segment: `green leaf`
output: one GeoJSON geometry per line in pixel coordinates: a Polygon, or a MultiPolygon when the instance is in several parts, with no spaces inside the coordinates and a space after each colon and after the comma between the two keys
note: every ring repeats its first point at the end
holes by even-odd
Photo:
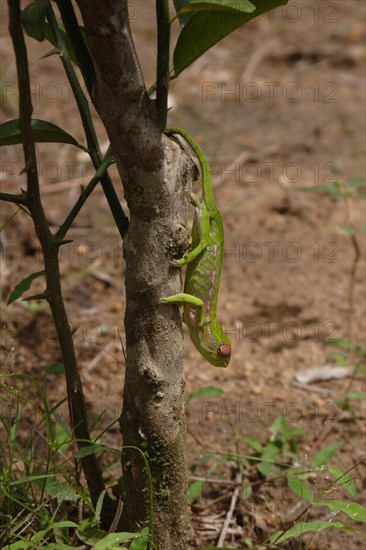
{"type": "Polygon", "coordinates": [[[186,401],[186,405],[192,398],[214,397],[218,396],[223,394],[225,392],[221,389],[213,386],[206,386],[189,394],[189,395],[186,401]]]}
{"type": "Polygon", "coordinates": [[[239,2],[236,0],[191,0],[183,6],[180,10],[178,14],[179,15],[182,13],[202,11],[233,11],[241,13],[251,13],[256,10],[256,6],[248,0],[242,0],[239,2]]]}
{"type": "Polygon", "coordinates": [[[342,338],[333,338],[335,339],[331,339],[328,341],[330,344],[345,348],[345,349],[352,350],[356,348],[357,346],[357,344],[355,344],[346,339],[342,338]]]}
{"type": "Polygon", "coordinates": [[[146,527],[140,531],[140,535],[143,537],[139,539],[134,539],[131,543],[129,547],[130,550],[146,550],[147,546],[147,541],[149,533],[149,529],[146,527]]]}
{"type": "MultiPolygon", "coordinates": [[[[59,32],[62,38],[63,48],[65,53],[68,57],[74,64],[78,66],[76,55],[69,37],[65,32],[63,27],[61,23],[59,25],[59,32]]],[[[45,22],[44,27],[45,37],[49,43],[53,45],[60,55],[62,54],[58,48],[56,43],[52,29],[48,22],[45,22]]],[[[85,36],[85,32],[84,27],[80,27],[81,33],[85,36]]]]}
{"type": "Polygon", "coordinates": [[[187,497],[189,502],[192,502],[200,497],[202,493],[205,481],[201,480],[197,480],[190,484],[187,493],[187,497]]]}
{"type": "Polygon", "coordinates": [[[314,193],[326,193],[336,197],[340,197],[343,196],[338,182],[334,183],[313,186],[307,187],[299,187],[295,189],[298,191],[314,193]]]}
{"type": "Polygon", "coordinates": [[[65,544],[59,543],[51,543],[44,546],[42,546],[42,550],[72,550],[76,547],[65,544]]]}
{"type": "Polygon", "coordinates": [[[49,477],[51,475],[47,474],[42,474],[44,475],[40,475],[26,476],[20,479],[15,479],[17,480],[12,481],[10,485],[13,486],[31,482],[33,481],[44,480],[44,479],[49,477]]]}
{"type": "MultiPolygon", "coordinates": [[[[194,12],[184,25],[177,42],[173,56],[175,76],[177,76],[204,53],[222,39],[238,28],[254,18],[276,7],[286,4],[288,0],[251,0],[250,4],[254,5],[256,9],[249,13],[231,9],[221,10],[200,11],[194,12]]],[[[236,2],[237,6],[246,5],[248,10],[249,4],[242,2],[236,2]]],[[[181,3],[181,9],[188,9],[188,3],[181,3]]]]}
{"type": "Polygon", "coordinates": [[[364,232],[362,233],[366,233],[366,226],[365,224],[361,224],[357,226],[359,231],[364,232]]]}
{"type": "Polygon", "coordinates": [[[243,486],[241,494],[242,498],[244,501],[249,499],[252,494],[252,487],[250,484],[243,486]]]}
{"type": "Polygon", "coordinates": [[[34,548],[34,546],[32,543],[25,541],[19,541],[8,545],[4,547],[4,550],[22,550],[20,549],[26,550],[34,548]]]}
{"type": "Polygon", "coordinates": [[[295,476],[289,475],[287,478],[288,485],[295,494],[296,496],[309,502],[312,503],[315,501],[314,495],[307,482],[295,476]]]}
{"type": "Polygon", "coordinates": [[[45,274],[45,270],[41,270],[43,271],[36,272],[30,275],[25,278],[15,286],[14,290],[11,293],[8,300],[7,305],[9,305],[15,301],[23,295],[23,293],[27,291],[30,287],[33,281],[34,280],[39,277],[45,274]]]}
{"type": "Polygon", "coordinates": [[[335,444],[328,447],[322,450],[314,456],[312,463],[313,468],[317,469],[322,467],[327,464],[332,457],[334,453],[344,445],[344,441],[340,441],[335,444]]]}
{"type": "Polygon", "coordinates": [[[260,454],[263,450],[263,446],[261,444],[258,440],[258,439],[253,436],[248,436],[243,438],[243,441],[248,443],[256,452],[260,454]]]}
{"type": "MultiPolygon", "coordinates": [[[[36,533],[32,538],[32,542],[38,543],[42,541],[46,534],[50,531],[56,529],[69,528],[67,527],[73,528],[77,528],[78,526],[79,525],[74,522],[66,520],[61,521],[50,524],[47,528],[36,533]]],[[[42,548],[46,548],[44,547],[42,546],[42,548]]]]}
{"type": "MultiPolygon", "coordinates": [[[[76,501],[80,498],[71,486],[64,482],[62,482],[55,478],[47,478],[44,488],[45,493],[52,497],[57,499],[57,501],[76,501]]],[[[37,482],[38,485],[43,486],[43,482],[41,483],[37,482]]]]}
{"type": "Polygon", "coordinates": [[[102,540],[108,534],[104,531],[102,531],[94,527],[89,527],[87,528],[82,530],[79,528],[76,532],[78,538],[83,542],[91,546],[102,540]]]}
{"type": "Polygon", "coordinates": [[[36,0],[36,1],[27,6],[21,13],[21,19],[23,27],[26,33],[33,38],[39,41],[43,41],[45,37],[44,27],[45,23],[46,12],[48,4],[48,0],[36,0]]]}
{"type": "Polygon", "coordinates": [[[99,496],[98,499],[95,511],[95,520],[99,522],[100,521],[102,508],[106,493],[106,490],[103,490],[99,496]]]}
{"type": "Polygon", "coordinates": [[[366,401],[366,392],[358,391],[351,391],[353,392],[348,392],[346,395],[347,398],[351,399],[355,399],[359,400],[366,401]]]}
{"type": "Polygon", "coordinates": [[[173,0],[173,1],[178,18],[181,25],[183,27],[191,17],[192,13],[188,12],[183,12],[182,14],[182,8],[189,4],[190,0],[173,0]]]}
{"type": "Polygon", "coordinates": [[[366,186],[366,180],[363,178],[352,178],[346,181],[346,185],[349,187],[362,187],[366,186]]]}
{"type": "Polygon", "coordinates": [[[118,549],[122,547],[121,545],[127,542],[138,538],[145,537],[145,534],[137,533],[119,532],[121,533],[113,533],[109,534],[101,540],[94,545],[93,550],[111,550],[118,549]]]}
{"type": "MultiPolygon", "coordinates": [[[[50,142],[63,143],[73,145],[87,152],[86,148],[75,140],[71,135],[53,123],[37,119],[32,119],[31,123],[35,142],[40,143],[52,143],[50,142]]],[[[0,125],[0,146],[19,144],[22,143],[22,138],[18,119],[13,119],[0,125]]]]}
{"type": "Polygon", "coordinates": [[[366,508],[360,504],[356,502],[327,501],[320,501],[313,504],[316,506],[327,506],[330,510],[342,512],[344,513],[352,519],[366,524],[366,508]]]}
{"type": "Polygon", "coordinates": [[[351,226],[349,226],[345,224],[333,224],[329,227],[337,229],[340,234],[347,235],[351,235],[355,234],[355,229],[351,226]]]}
{"type": "Polygon", "coordinates": [[[278,446],[274,443],[269,443],[264,449],[261,455],[262,462],[257,466],[258,471],[267,478],[269,478],[278,474],[279,474],[279,469],[275,464],[279,451],[278,446]]]}
{"type": "MultiPolygon", "coordinates": [[[[37,8],[34,2],[26,7],[22,12],[22,19],[23,27],[27,35],[40,41],[45,39],[55,47],[51,54],[56,53],[60,54],[60,50],[58,48],[50,25],[44,17],[39,17],[38,21],[35,20],[35,14],[37,14],[37,8]]],[[[77,59],[70,39],[61,22],[60,22],[58,26],[65,52],[72,62],[77,65],[77,59]]],[[[84,27],[80,26],[81,33],[85,36],[85,32],[84,27]]],[[[49,0],[37,0],[37,2],[45,3],[47,4],[49,0]]],[[[41,59],[48,56],[47,54],[41,57],[41,59]]]]}
{"type": "Polygon", "coordinates": [[[62,363],[56,362],[54,362],[49,365],[46,368],[45,372],[56,376],[60,376],[65,374],[64,366],[62,363]]]}
{"type": "Polygon", "coordinates": [[[78,450],[78,452],[75,456],[75,458],[83,458],[89,455],[99,451],[108,452],[115,454],[119,456],[121,455],[121,451],[118,450],[107,446],[105,445],[98,444],[94,444],[92,445],[88,445],[78,450]]]}
{"type": "Polygon", "coordinates": [[[356,486],[353,478],[350,473],[344,473],[336,467],[330,465],[328,468],[330,474],[335,478],[337,486],[344,488],[353,498],[358,498],[358,494],[356,486]]]}
{"type": "Polygon", "coordinates": [[[331,523],[328,521],[317,520],[312,522],[301,522],[296,524],[285,532],[281,531],[276,532],[271,538],[271,542],[277,545],[286,541],[291,538],[295,538],[300,537],[306,533],[311,532],[319,532],[325,529],[331,528],[336,529],[341,529],[349,531],[355,531],[352,527],[342,524],[344,523],[337,522],[331,523]]]}
{"type": "Polygon", "coordinates": [[[279,440],[283,443],[295,437],[303,434],[304,430],[300,428],[294,427],[289,426],[285,417],[281,416],[276,418],[275,418],[272,424],[269,429],[271,436],[271,441],[279,440]]]}

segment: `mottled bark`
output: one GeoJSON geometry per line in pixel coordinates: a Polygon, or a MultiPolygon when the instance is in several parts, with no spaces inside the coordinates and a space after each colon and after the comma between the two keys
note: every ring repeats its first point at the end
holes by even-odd
{"type": "MultiPolygon", "coordinates": [[[[171,259],[182,255],[187,245],[186,231],[191,183],[196,169],[178,144],[162,135],[157,119],[154,104],[147,95],[130,33],[126,6],[112,0],[100,2],[78,0],[95,66],[96,78],[92,96],[95,105],[105,125],[122,179],[130,213],[130,224],[124,243],[124,252],[126,263],[126,290],[127,302],[125,318],[127,355],[126,375],[121,423],[124,445],[138,446],[146,453],[153,476],[155,543],[160,550],[182,550],[187,548],[190,531],[189,509],[186,498],[186,454],[184,404],[183,342],[181,330],[181,317],[176,306],[160,305],[160,298],[181,291],[181,270],[169,267],[171,259]]],[[[146,471],[138,452],[125,449],[123,464],[124,506],[119,528],[137,530],[148,521],[148,496],[146,471]]]]}

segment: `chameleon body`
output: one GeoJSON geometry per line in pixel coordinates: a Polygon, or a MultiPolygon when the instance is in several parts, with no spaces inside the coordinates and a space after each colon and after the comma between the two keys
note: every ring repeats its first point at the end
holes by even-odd
{"type": "Polygon", "coordinates": [[[226,367],[230,361],[231,349],[231,344],[230,340],[216,319],[216,314],[224,247],[224,233],[221,215],[214,198],[211,171],[207,160],[202,150],[189,134],[179,128],[169,127],[166,131],[171,134],[179,134],[188,142],[200,162],[202,177],[202,198],[201,203],[196,195],[192,194],[192,201],[195,207],[195,212],[192,230],[192,248],[188,255],[181,259],[173,262],[173,266],[180,267],[187,264],[184,292],[162,299],[163,303],[183,303],[184,309],[184,320],[188,327],[191,340],[197,349],[205,359],[215,366],[226,367]]]}

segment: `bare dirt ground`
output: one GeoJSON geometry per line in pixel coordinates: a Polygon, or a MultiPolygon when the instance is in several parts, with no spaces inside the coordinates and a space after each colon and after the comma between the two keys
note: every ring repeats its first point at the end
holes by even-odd
{"type": "MultiPolygon", "coordinates": [[[[353,399],[347,412],[337,406],[348,391],[365,391],[361,373],[352,378],[296,385],[293,376],[307,369],[333,363],[328,357],[339,350],[329,340],[342,337],[357,343],[365,340],[365,290],[364,233],[356,233],[362,252],[354,280],[354,305],[350,312],[349,295],[355,251],[349,235],[342,234],[337,224],[364,224],[364,201],[345,201],[324,194],[300,192],[296,189],[364,176],[365,62],[365,4],[358,0],[315,2],[302,0],[254,21],[225,39],[172,83],[170,122],[188,130],[203,147],[212,165],[217,185],[216,197],[224,217],[226,241],[219,314],[233,340],[233,356],[228,370],[218,370],[206,363],[186,338],[186,395],[204,386],[217,386],[225,392],[219,397],[191,401],[187,406],[189,462],[196,476],[216,477],[199,461],[209,453],[211,469],[219,453],[251,452],[248,444],[235,442],[250,435],[265,443],[274,418],[283,415],[289,425],[304,428],[297,456],[308,467],[314,454],[323,448],[344,441],[332,462],[343,472],[365,458],[365,406],[353,399]]],[[[74,338],[92,419],[106,409],[106,425],[120,414],[124,372],[123,340],[124,268],[121,244],[101,190],[97,188],[68,234],[74,241],[61,250],[62,287],[70,321],[78,327],[74,338]]],[[[49,310],[33,313],[18,304],[5,307],[10,290],[26,275],[42,269],[41,255],[29,218],[11,205],[1,204],[2,371],[26,372],[42,381],[46,366],[60,359],[49,310]]],[[[269,491],[257,473],[252,473],[253,493],[248,500],[239,499],[224,546],[242,548],[246,538],[257,543],[296,519],[302,506],[282,490],[269,491]]],[[[50,224],[57,228],[78,196],[79,185],[87,183],[94,173],[86,158],[71,146],[41,144],[37,147],[44,200],[50,224]]],[[[80,118],[58,58],[39,59],[51,47],[28,40],[35,117],[55,122],[83,142],[80,118]]],[[[203,498],[194,505],[195,546],[216,544],[234,491],[232,485],[206,484],[203,498]]],[[[133,4],[133,31],[148,87],[154,80],[155,35],[152,2],[142,1],[133,4]]],[[[2,47],[2,99],[3,121],[17,116],[17,99],[15,66],[3,8],[2,47]]],[[[21,151],[18,146],[1,150],[1,190],[14,193],[25,184],[21,151]]],[[[314,550],[364,549],[365,534],[358,525],[356,533],[322,532],[308,546],[314,550]]],[[[66,392],[59,379],[49,377],[50,399],[60,399],[66,392]]],[[[359,465],[354,471],[361,500],[365,504],[365,469],[359,465]]],[[[106,443],[119,448],[121,443],[116,425],[103,437],[106,443]]],[[[314,508],[307,519],[327,518],[330,511],[314,508]]],[[[32,294],[43,288],[41,279],[32,285],[32,294]]],[[[110,172],[123,199],[117,172],[110,172]]],[[[347,356],[346,365],[355,365],[356,356],[347,356]]],[[[347,498],[341,488],[334,498],[347,498]]],[[[97,122],[102,142],[106,134],[97,122]]]]}

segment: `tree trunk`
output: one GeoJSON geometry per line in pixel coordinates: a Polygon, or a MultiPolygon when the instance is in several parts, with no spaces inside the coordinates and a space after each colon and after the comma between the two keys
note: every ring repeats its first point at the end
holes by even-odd
{"type": "MultiPolygon", "coordinates": [[[[92,99],[108,133],[119,172],[122,179],[130,213],[129,229],[124,241],[124,254],[126,262],[126,286],[127,304],[125,318],[127,357],[126,374],[122,415],[120,421],[124,446],[138,447],[146,454],[152,474],[154,521],[154,541],[159,550],[187,550],[190,535],[190,518],[187,500],[186,455],[184,400],[183,344],[180,313],[176,305],[160,305],[160,299],[181,291],[181,270],[169,267],[171,260],[182,256],[187,245],[186,229],[190,199],[191,184],[195,173],[195,166],[178,144],[165,137],[158,125],[154,104],[147,95],[134,48],[128,23],[127,2],[78,0],[91,50],[96,72],[96,81],[93,87],[92,99]]],[[[125,448],[123,456],[123,480],[124,504],[119,529],[136,530],[147,524],[149,516],[148,481],[145,466],[138,451],[125,448]]]]}
{"type": "MultiPolygon", "coordinates": [[[[155,541],[159,549],[186,549],[189,533],[189,520],[186,496],[187,489],[186,474],[186,453],[184,403],[183,345],[180,314],[176,307],[157,306],[160,297],[173,294],[180,290],[180,272],[173,268],[169,282],[166,259],[173,247],[180,248],[182,223],[175,225],[174,220],[186,220],[187,212],[180,205],[186,205],[187,177],[187,165],[178,146],[166,148],[167,155],[161,177],[162,186],[170,204],[164,215],[162,210],[150,220],[145,220],[144,210],[131,214],[130,227],[124,249],[126,264],[126,284],[127,306],[125,319],[127,350],[127,366],[122,414],[120,419],[124,445],[136,445],[145,452],[149,461],[153,480],[155,523],[155,541]]],[[[125,450],[124,455],[124,471],[123,484],[126,497],[123,510],[121,526],[136,530],[138,524],[143,524],[148,512],[148,497],[146,472],[140,456],[135,450],[125,450]]],[[[152,195],[151,205],[157,201],[152,195]]]]}

